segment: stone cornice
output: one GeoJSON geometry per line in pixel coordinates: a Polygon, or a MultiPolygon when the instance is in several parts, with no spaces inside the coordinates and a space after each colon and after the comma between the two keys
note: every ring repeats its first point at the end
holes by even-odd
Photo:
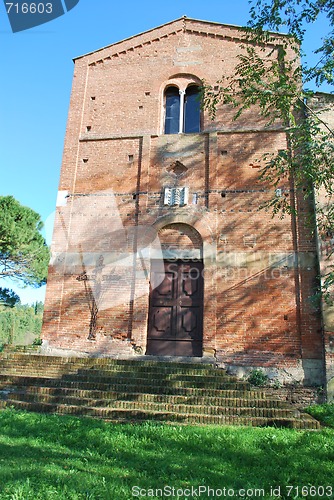
{"type": "MultiPolygon", "coordinates": [[[[134,36],[115,43],[97,50],[75,58],[74,61],[82,59],[87,59],[88,66],[95,66],[111,60],[114,60],[128,53],[145,47],[181,33],[185,33],[203,37],[229,41],[240,43],[243,39],[243,28],[238,26],[199,20],[183,17],[134,36]]],[[[284,35],[272,33],[274,38],[272,42],[268,43],[268,46],[273,46],[280,43],[279,41],[284,35]]]]}

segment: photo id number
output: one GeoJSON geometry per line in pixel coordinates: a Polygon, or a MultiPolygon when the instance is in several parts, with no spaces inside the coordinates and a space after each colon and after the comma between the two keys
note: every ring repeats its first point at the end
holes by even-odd
{"type": "Polygon", "coordinates": [[[23,4],[15,3],[6,3],[7,13],[14,12],[18,14],[51,14],[53,10],[53,6],[51,2],[45,3],[47,4],[41,3],[21,3],[23,4]]]}

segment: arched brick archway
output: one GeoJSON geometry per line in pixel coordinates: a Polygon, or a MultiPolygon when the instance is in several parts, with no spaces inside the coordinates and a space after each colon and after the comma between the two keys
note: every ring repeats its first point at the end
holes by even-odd
{"type": "Polygon", "coordinates": [[[198,260],[203,258],[203,241],[201,236],[195,228],[188,224],[181,222],[175,222],[163,226],[158,232],[160,243],[164,258],[191,259],[197,259],[198,260]]]}
{"type": "Polygon", "coordinates": [[[161,277],[161,262],[151,261],[151,281],[149,302],[149,315],[146,354],[170,356],[202,356],[203,340],[203,285],[204,281],[203,274],[203,241],[198,231],[188,224],[175,222],[165,225],[159,230],[159,237],[164,258],[164,273],[161,277]]]}

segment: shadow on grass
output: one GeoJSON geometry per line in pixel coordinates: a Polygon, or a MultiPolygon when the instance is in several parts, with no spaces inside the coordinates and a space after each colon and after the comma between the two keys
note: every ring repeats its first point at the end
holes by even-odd
{"type": "MultiPolygon", "coordinates": [[[[278,486],[328,485],[334,473],[334,431],[329,429],[319,432],[301,432],[284,429],[269,429],[208,426],[203,427],[177,426],[150,423],[140,424],[111,424],[93,419],[19,412],[11,409],[0,412],[0,498],[44,499],[63,498],[69,499],[86,498],[126,500],[132,498],[132,487],[137,486],[146,490],[160,488],[166,485],[177,488],[195,487],[206,485],[216,489],[227,488],[264,489],[265,495],[261,498],[270,498],[270,488],[278,486]]],[[[160,498],[151,494],[149,498],[160,498]]]]}

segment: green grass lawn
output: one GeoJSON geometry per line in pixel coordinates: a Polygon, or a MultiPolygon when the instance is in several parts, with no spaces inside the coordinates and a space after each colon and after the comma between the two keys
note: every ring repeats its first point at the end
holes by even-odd
{"type": "Polygon", "coordinates": [[[334,429],[326,428],[317,432],[297,431],[285,429],[205,426],[201,427],[151,424],[112,424],[98,420],[21,412],[10,409],[0,412],[0,499],[26,500],[73,499],[96,499],[127,500],[133,498],[231,498],[234,491],[234,498],[305,498],[334,498],[334,429]],[[281,497],[270,495],[271,488],[281,486],[281,497]],[[212,488],[210,496],[202,489],[199,497],[199,486],[212,488]],[[152,490],[165,488],[165,497],[152,490]],[[195,487],[191,497],[188,490],[195,487]]]}
{"type": "Polygon", "coordinates": [[[334,429],[334,404],[324,404],[320,405],[315,405],[311,407],[308,408],[307,411],[309,413],[315,418],[320,421],[323,425],[330,427],[334,429]]]}

